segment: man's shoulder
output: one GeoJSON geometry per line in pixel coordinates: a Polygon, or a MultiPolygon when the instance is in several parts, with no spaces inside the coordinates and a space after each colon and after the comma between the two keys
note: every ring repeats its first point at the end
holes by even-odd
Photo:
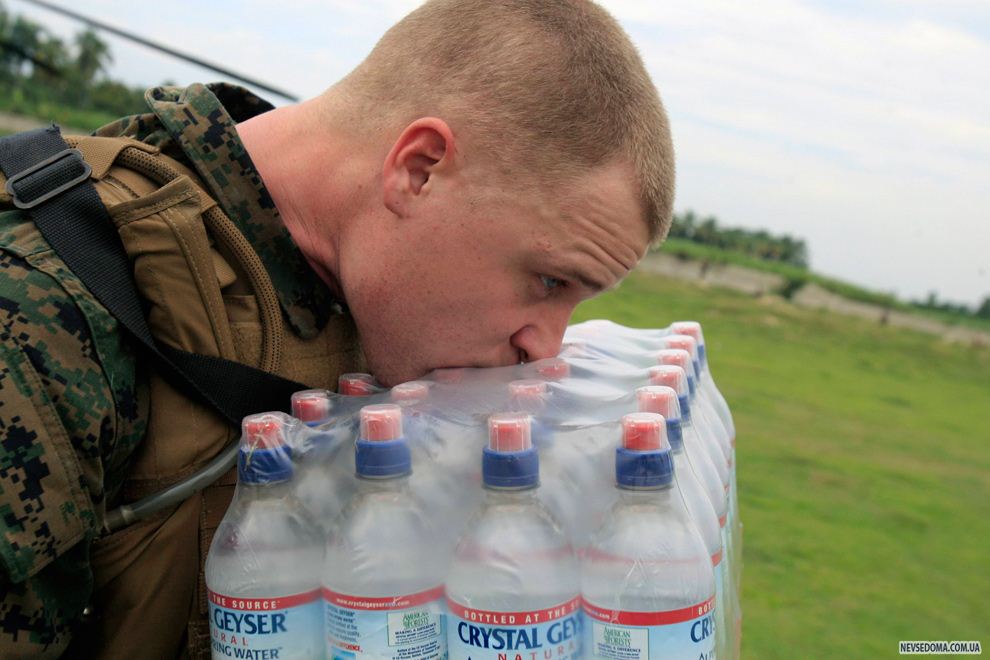
{"type": "Polygon", "coordinates": [[[103,126],[94,131],[93,135],[100,137],[127,137],[154,146],[167,149],[172,140],[171,136],[162,124],[154,112],[145,112],[122,117],[103,126]]]}
{"type": "MultiPolygon", "coordinates": [[[[21,318],[40,325],[64,326],[69,320],[64,310],[64,304],[74,305],[94,330],[115,331],[111,315],[89,292],[55,252],[27,214],[18,210],[0,212],[0,304],[6,303],[1,312],[6,311],[5,324],[9,325],[21,318]],[[23,318],[37,314],[36,318],[23,318]]],[[[72,328],[68,327],[71,336],[79,334],[72,328]]]]}
{"type": "Polygon", "coordinates": [[[25,212],[18,211],[0,211],[0,338],[30,352],[33,362],[53,368],[52,378],[59,380],[56,371],[73,370],[74,378],[64,380],[70,392],[80,395],[68,398],[84,406],[87,393],[105,391],[95,383],[106,381],[115,394],[133,389],[135,357],[116,320],[56,253],[25,212]]]}

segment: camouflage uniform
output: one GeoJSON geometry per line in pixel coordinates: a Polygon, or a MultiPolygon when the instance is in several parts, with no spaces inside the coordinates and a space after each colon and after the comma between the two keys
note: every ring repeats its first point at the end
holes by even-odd
{"type": "MultiPolygon", "coordinates": [[[[0,209],[0,511],[3,534],[0,549],[0,657],[57,656],[68,647],[94,589],[89,559],[91,542],[101,534],[106,512],[116,506],[129,463],[146,434],[148,411],[147,373],[115,320],[56,255],[24,212],[0,209]]],[[[236,133],[234,124],[271,109],[271,105],[243,89],[224,84],[196,85],[187,88],[159,87],[145,93],[150,113],[127,117],[97,130],[98,136],[127,136],[157,146],[166,154],[191,166],[260,256],[277,291],[286,320],[298,337],[310,338],[320,331],[336,308],[327,288],[308,266],[280,219],[272,200],[236,133]]]]}

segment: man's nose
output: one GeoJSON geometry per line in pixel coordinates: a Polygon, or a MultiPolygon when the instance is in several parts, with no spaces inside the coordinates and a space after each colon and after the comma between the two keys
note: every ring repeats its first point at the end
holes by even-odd
{"type": "Polygon", "coordinates": [[[563,336],[573,308],[543,313],[513,334],[510,340],[511,345],[522,353],[522,358],[526,361],[534,361],[557,356],[560,351],[563,336]]]}

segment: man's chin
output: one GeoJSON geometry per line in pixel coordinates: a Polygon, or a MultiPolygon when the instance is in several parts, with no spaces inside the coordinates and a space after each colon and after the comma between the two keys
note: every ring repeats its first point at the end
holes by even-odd
{"type": "Polygon", "coordinates": [[[459,373],[467,367],[437,366],[436,367],[418,368],[413,368],[403,371],[385,371],[380,375],[376,372],[372,372],[379,384],[388,387],[393,387],[398,384],[421,379],[431,374],[438,380],[444,380],[444,373],[448,378],[451,373],[459,373]]]}
{"type": "Polygon", "coordinates": [[[418,379],[424,376],[432,370],[431,368],[424,368],[411,365],[403,365],[395,366],[394,361],[386,360],[384,364],[378,367],[373,359],[369,357],[367,361],[370,372],[375,378],[378,383],[386,387],[392,387],[398,384],[418,379]]]}
{"type": "Polygon", "coordinates": [[[403,377],[401,374],[397,373],[382,372],[381,370],[376,370],[369,366],[370,372],[378,383],[386,388],[390,388],[396,385],[413,379],[403,377]]]}
{"type": "Polygon", "coordinates": [[[398,384],[420,379],[434,372],[452,371],[475,367],[496,366],[504,366],[500,365],[478,363],[461,363],[455,358],[450,361],[442,363],[435,363],[429,360],[400,362],[394,358],[395,353],[381,355],[365,348],[365,358],[369,371],[382,386],[392,387],[398,384]]]}

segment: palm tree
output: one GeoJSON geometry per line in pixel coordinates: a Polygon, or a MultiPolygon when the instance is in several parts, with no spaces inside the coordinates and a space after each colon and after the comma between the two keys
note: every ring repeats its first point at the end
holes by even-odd
{"type": "Polygon", "coordinates": [[[91,84],[98,74],[105,72],[107,67],[112,61],[112,55],[108,46],[96,33],[88,29],[77,34],[75,39],[76,51],[75,69],[81,84],[86,85],[91,84]]]}
{"type": "Polygon", "coordinates": [[[24,75],[25,63],[36,60],[36,53],[41,42],[41,27],[16,15],[12,21],[5,16],[3,31],[0,35],[4,46],[4,68],[14,76],[24,75]]]}

